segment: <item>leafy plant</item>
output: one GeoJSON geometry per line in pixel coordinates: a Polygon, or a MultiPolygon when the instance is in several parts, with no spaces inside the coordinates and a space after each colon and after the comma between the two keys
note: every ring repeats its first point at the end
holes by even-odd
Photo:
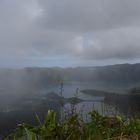
{"type": "Polygon", "coordinates": [[[140,119],[131,119],[126,121],[126,120],[119,116],[112,117],[100,115],[98,112],[94,111],[90,112],[89,114],[91,118],[89,122],[85,122],[80,120],[79,117],[79,113],[75,111],[72,111],[72,113],[68,115],[60,122],[56,120],[56,114],[53,110],[49,110],[43,124],[40,121],[38,117],[39,125],[40,126],[34,126],[27,124],[22,124],[18,125],[17,129],[13,132],[13,134],[8,136],[5,140],[107,140],[111,139],[113,140],[120,139],[120,140],[124,138],[126,139],[128,138],[137,140],[140,139],[140,119]]]}

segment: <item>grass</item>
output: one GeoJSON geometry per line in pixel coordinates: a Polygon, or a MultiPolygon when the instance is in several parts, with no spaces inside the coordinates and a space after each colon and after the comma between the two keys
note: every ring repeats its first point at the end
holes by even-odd
{"type": "Polygon", "coordinates": [[[99,112],[93,111],[88,114],[90,116],[90,120],[88,122],[83,120],[78,112],[74,111],[69,112],[65,115],[63,120],[59,121],[56,119],[56,115],[55,111],[49,109],[48,113],[45,118],[43,123],[40,121],[38,117],[37,117],[39,124],[38,126],[34,126],[27,124],[19,124],[14,132],[4,139],[5,140],[129,140],[139,140],[140,138],[140,119],[138,118],[126,119],[119,116],[110,117],[108,116],[103,116],[98,113],[99,112]]]}

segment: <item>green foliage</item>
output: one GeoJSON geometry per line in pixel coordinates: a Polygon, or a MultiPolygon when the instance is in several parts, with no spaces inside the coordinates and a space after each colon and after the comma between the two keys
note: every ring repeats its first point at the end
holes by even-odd
{"type": "Polygon", "coordinates": [[[7,140],[105,140],[113,139],[112,140],[120,139],[120,140],[124,138],[136,139],[136,140],[140,139],[140,119],[131,119],[126,121],[126,120],[119,116],[112,117],[104,116],[100,115],[97,111],[93,111],[89,113],[90,117],[91,118],[89,122],[85,122],[80,120],[79,118],[79,114],[75,110],[72,114],[65,116],[64,120],[60,122],[56,120],[56,114],[53,110],[49,110],[47,115],[44,121],[44,123],[41,123],[38,117],[37,118],[39,122],[39,126],[34,126],[27,124],[21,124],[19,125],[14,133],[6,138],[4,139],[7,140]]]}

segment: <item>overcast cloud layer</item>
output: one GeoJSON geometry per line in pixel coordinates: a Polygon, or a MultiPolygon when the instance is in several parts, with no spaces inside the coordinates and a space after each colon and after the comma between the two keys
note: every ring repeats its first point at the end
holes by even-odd
{"type": "Polygon", "coordinates": [[[139,62],[140,58],[140,0],[0,0],[0,67],[29,66],[68,66],[91,65],[99,65],[130,62],[139,62]]]}

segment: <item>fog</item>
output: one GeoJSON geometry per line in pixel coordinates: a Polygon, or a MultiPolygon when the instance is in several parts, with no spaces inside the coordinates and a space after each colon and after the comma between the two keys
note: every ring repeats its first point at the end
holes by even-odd
{"type": "Polygon", "coordinates": [[[140,110],[140,53],[140,0],[92,0],[48,0],[0,0],[0,136],[7,135],[11,129],[15,128],[17,124],[24,122],[35,124],[34,114],[38,114],[41,119],[41,121],[49,108],[54,109],[57,113],[59,118],[61,117],[60,112],[60,100],[64,100],[64,106],[67,107],[76,100],[75,106],[79,109],[83,106],[85,106],[85,112],[91,111],[93,103],[96,110],[101,113],[102,102],[106,106],[112,106],[113,110],[122,115],[129,116],[135,116],[140,110]]]}

